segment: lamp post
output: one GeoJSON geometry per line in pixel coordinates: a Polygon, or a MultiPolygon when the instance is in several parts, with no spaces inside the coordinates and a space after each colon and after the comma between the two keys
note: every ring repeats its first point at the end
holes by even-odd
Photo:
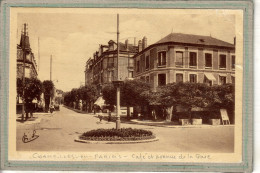
{"type": "Polygon", "coordinates": [[[120,80],[119,75],[119,14],[117,14],[117,80],[113,81],[114,86],[117,88],[117,114],[116,118],[117,116],[116,123],[116,129],[120,129],[120,88],[123,83],[124,82],[120,80]]]}

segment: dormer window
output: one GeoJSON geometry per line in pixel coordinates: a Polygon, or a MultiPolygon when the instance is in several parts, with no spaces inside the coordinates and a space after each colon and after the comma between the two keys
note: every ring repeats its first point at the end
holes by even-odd
{"type": "Polygon", "coordinates": [[[114,50],[114,46],[115,42],[111,40],[108,42],[109,48],[108,49],[109,51],[113,51],[114,50]]]}
{"type": "Polygon", "coordinates": [[[200,42],[205,42],[205,40],[203,39],[199,39],[200,42]]]}

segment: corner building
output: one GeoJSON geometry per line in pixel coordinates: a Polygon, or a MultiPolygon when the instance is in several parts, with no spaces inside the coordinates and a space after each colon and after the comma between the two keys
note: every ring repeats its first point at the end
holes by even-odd
{"type": "Polygon", "coordinates": [[[125,43],[119,43],[119,61],[118,61],[117,54],[117,50],[118,46],[113,40],[109,40],[108,45],[101,45],[99,46],[99,50],[97,51],[93,54],[93,58],[89,58],[86,63],[85,70],[85,85],[89,84],[93,84],[97,85],[101,89],[103,84],[109,83],[115,80],[120,79],[120,80],[131,79],[133,78],[134,64],[133,56],[138,52],[138,47],[132,44],[129,44],[128,40],[125,40],[125,43]],[[117,78],[117,74],[119,75],[117,78]],[[118,62],[118,66],[117,65],[118,62]]]}
{"type": "Polygon", "coordinates": [[[208,36],[193,35],[176,33],[171,33],[157,42],[145,48],[139,52],[133,57],[135,65],[134,73],[134,77],[145,81],[151,83],[154,92],[158,86],[166,85],[167,83],[180,82],[207,83],[209,85],[221,85],[227,83],[235,83],[235,37],[234,40],[234,45],[221,40],[208,36]]]}

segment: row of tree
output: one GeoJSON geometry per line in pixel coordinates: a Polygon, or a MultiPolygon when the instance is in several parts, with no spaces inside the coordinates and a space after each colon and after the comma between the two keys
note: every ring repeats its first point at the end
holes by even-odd
{"type": "Polygon", "coordinates": [[[98,91],[95,85],[85,85],[87,86],[82,86],[78,88],[75,88],[73,89],[69,92],[64,93],[64,104],[67,106],[80,109],[86,111],[91,112],[93,108],[93,103],[95,102],[99,95],[98,91]]]}
{"type": "Polygon", "coordinates": [[[26,116],[28,119],[28,113],[32,111],[32,109],[31,105],[33,100],[37,100],[37,101],[41,100],[41,96],[43,92],[44,96],[45,106],[45,111],[47,111],[49,110],[50,100],[53,96],[54,94],[54,85],[52,81],[48,80],[46,80],[42,82],[39,79],[35,78],[25,78],[25,83],[23,87],[23,84],[22,79],[18,78],[17,79],[17,96],[24,100],[25,104],[26,116]],[[24,93],[23,91],[24,88],[24,93]]]}
{"type": "MultiPolygon", "coordinates": [[[[164,86],[159,87],[156,92],[151,91],[151,87],[148,83],[138,80],[126,80],[121,88],[121,105],[123,106],[132,107],[137,106],[141,107],[141,113],[150,115],[152,114],[152,110],[159,107],[165,110],[164,118],[165,118],[173,113],[170,113],[176,111],[176,107],[181,105],[183,107],[188,111],[186,112],[191,112],[192,108],[202,108],[210,110],[216,110],[222,108],[227,109],[229,113],[234,111],[234,84],[219,85],[209,86],[203,83],[181,83],[170,83],[164,86]]],[[[116,89],[112,84],[108,84],[103,87],[103,97],[107,104],[116,105],[116,89]]],[[[128,113],[129,116],[129,110],[128,113]]]]}
{"type": "MultiPolygon", "coordinates": [[[[193,108],[202,108],[205,110],[209,110],[213,111],[222,108],[227,110],[232,113],[234,110],[234,84],[217,85],[209,86],[203,83],[170,83],[164,86],[157,88],[156,92],[152,90],[151,85],[143,81],[135,79],[136,80],[125,80],[120,90],[120,105],[128,108],[127,111],[127,115],[130,116],[130,107],[140,107],[139,111],[134,113],[140,113],[148,118],[150,116],[154,116],[152,112],[159,108],[160,108],[158,116],[171,119],[172,112],[174,112],[178,106],[184,107],[186,112],[191,112],[193,108]]],[[[75,88],[64,94],[64,104],[68,106],[91,112],[92,112],[94,103],[100,95],[95,85],[87,85],[79,88],[75,88]]],[[[106,105],[110,105],[111,111],[114,105],[116,105],[116,87],[111,83],[109,83],[102,86],[102,95],[106,105]]]]}

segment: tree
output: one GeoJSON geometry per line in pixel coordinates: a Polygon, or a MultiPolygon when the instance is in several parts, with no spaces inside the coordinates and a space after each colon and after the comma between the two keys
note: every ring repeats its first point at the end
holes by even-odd
{"type": "Polygon", "coordinates": [[[102,90],[102,94],[104,101],[105,99],[105,104],[114,105],[116,105],[116,89],[112,83],[111,83],[104,85],[104,86],[102,90]]]}
{"type": "Polygon", "coordinates": [[[33,110],[32,105],[32,101],[35,99],[40,100],[40,98],[42,91],[42,85],[41,81],[36,78],[25,78],[24,95],[23,93],[23,89],[22,80],[19,78],[17,78],[17,91],[18,97],[21,97],[23,101],[24,99],[25,104],[26,118],[28,118],[28,113],[31,113],[31,117],[33,115],[32,112],[33,110]]]}
{"type": "Polygon", "coordinates": [[[97,86],[91,85],[86,85],[84,86],[79,88],[77,91],[78,94],[77,94],[79,98],[80,99],[86,103],[86,110],[87,108],[90,112],[92,109],[92,105],[94,101],[98,98],[98,91],[96,87],[97,86]]]}
{"type": "Polygon", "coordinates": [[[43,89],[45,104],[45,111],[48,112],[50,103],[50,99],[54,96],[54,85],[52,81],[50,80],[47,80],[43,81],[43,89]]]}
{"type": "MultiPolygon", "coordinates": [[[[129,118],[130,112],[129,107],[134,106],[142,106],[140,107],[148,106],[149,102],[147,96],[147,92],[149,92],[151,88],[149,84],[140,80],[134,79],[136,80],[125,80],[120,90],[120,104],[121,106],[125,106],[128,108],[127,111],[127,115],[129,118]]],[[[103,97],[105,101],[106,104],[115,105],[116,105],[116,89],[112,83],[105,85],[102,90],[103,97]]]]}

